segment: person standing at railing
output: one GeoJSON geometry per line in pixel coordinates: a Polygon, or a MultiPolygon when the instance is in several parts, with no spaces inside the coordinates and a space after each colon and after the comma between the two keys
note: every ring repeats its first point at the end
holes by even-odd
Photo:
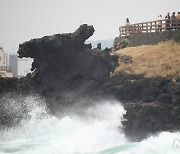
{"type": "Polygon", "coordinates": [[[158,18],[158,31],[162,31],[162,15],[159,15],[158,18]]]}
{"type": "Polygon", "coordinates": [[[125,28],[126,36],[129,36],[130,34],[130,22],[128,17],[126,20],[126,27],[125,28]]]}
{"type": "Polygon", "coordinates": [[[180,20],[180,12],[178,12],[177,16],[176,14],[176,19],[179,20],[180,20]]]}
{"type": "Polygon", "coordinates": [[[176,17],[175,12],[173,12],[171,18],[171,23],[172,29],[175,29],[176,31],[176,17]]]}
{"type": "Polygon", "coordinates": [[[168,12],[166,18],[165,16],[166,22],[166,30],[171,30],[170,26],[170,22],[172,21],[170,21],[171,17],[170,19],[170,14],[168,12]]]}
{"type": "Polygon", "coordinates": [[[176,29],[180,30],[180,13],[179,11],[177,16],[176,14],[176,19],[178,23],[178,28],[176,29]]]}
{"type": "Polygon", "coordinates": [[[130,23],[129,18],[128,17],[126,20],[126,26],[131,24],[130,23]]]}

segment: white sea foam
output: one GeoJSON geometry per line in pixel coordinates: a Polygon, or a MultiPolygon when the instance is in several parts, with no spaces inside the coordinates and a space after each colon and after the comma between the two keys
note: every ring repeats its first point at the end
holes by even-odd
{"type": "Polygon", "coordinates": [[[46,111],[46,107],[43,101],[35,97],[30,96],[26,98],[24,103],[27,107],[29,111],[27,114],[29,118],[27,118],[21,121],[20,125],[0,132],[0,153],[31,154],[81,154],[88,153],[111,154],[119,153],[120,154],[180,154],[180,148],[178,143],[180,140],[180,133],[173,133],[163,132],[158,135],[136,143],[132,143],[128,142],[120,128],[121,128],[121,121],[125,112],[124,108],[122,106],[119,102],[115,101],[104,101],[95,105],[91,107],[86,108],[86,114],[82,117],[79,115],[74,115],[66,113],[66,115],[60,119],[56,117],[49,115],[46,111]]]}
{"type": "Polygon", "coordinates": [[[32,97],[26,98],[26,102],[29,106],[29,119],[23,120],[19,126],[14,128],[9,129],[5,131],[1,131],[1,137],[0,148],[2,152],[13,153],[24,153],[26,154],[31,153],[46,154],[73,153],[93,153],[103,149],[111,146],[115,146],[126,142],[126,140],[123,133],[120,133],[120,129],[121,125],[120,121],[125,111],[119,102],[113,101],[112,102],[106,101],[99,103],[96,105],[87,109],[86,110],[86,117],[82,117],[74,115],[67,115],[61,119],[51,116],[46,113],[45,106],[42,105],[42,101],[38,101],[32,97]]]}

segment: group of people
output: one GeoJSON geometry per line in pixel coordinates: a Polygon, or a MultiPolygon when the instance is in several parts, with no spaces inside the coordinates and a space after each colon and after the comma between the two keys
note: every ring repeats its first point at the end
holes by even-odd
{"type": "MultiPolygon", "coordinates": [[[[155,22],[155,24],[147,25],[146,23],[145,29],[146,27],[147,33],[148,31],[152,32],[153,30],[157,31],[168,30],[180,30],[180,12],[177,13],[177,15],[174,11],[170,17],[170,13],[167,13],[167,14],[163,20],[162,14],[158,16],[158,20],[153,22],[155,22]],[[147,26],[151,26],[150,27],[150,28],[148,27],[148,29],[147,26]]],[[[136,33],[142,33],[144,29],[143,30],[144,26],[143,28],[143,22],[142,24],[137,26],[138,25],[131,25],[130,22],[129,18],[126,18],[126,21],[125,32],[127,36],[133,33],[133,34],[136,33]]]]}
{"type": "MultiPolygon", "coordinates": [[[[167,14],[163,20],[162,14],[158,16],[158,20],[155,23],[157,24],[153,25],[151,23],[150,33],[152,29],[154,29],[153,27],[155,26],[155,31],[170,30],[180,30],[180,12],[177,13],[177,15],[174,11],[171,16],[170,13],[167,13],[167,14]]],[[[130,24],[129,18],[126,18],[126,24],[125,29],[126,35],[130,35],[132,33],[141,33],[143,28],[142,27],[142,26],[135,27],[137,26],[135,26],[130,24]],[[142,28],[139,28],[140,27],[142,28]]]]}
{"type": "MultiPolygon", "coordinates": [[[[166,13],[168,14],[165,16],[166,21],[165,26],[166,30],[173,30],[174,28],[174,30],[178,29],[179,31],[180,27],[180,12],[178,12],[177,16],[175,12],[174,11],[170,17],[170,13],[166,13]]],[[[159,21],[158,28],[159,31],[162,31],[162,19],[163,21],[162,15],[159,15],[158,18],[159,21]]]]}

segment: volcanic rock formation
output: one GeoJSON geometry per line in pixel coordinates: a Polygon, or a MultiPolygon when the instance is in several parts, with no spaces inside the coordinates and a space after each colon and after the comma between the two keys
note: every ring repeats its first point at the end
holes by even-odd
{"type": "Polygon", "coordinates": [[[139,75],[121,73],[112,77],[110,87],[116,96],[122,102],[126,112],[125,116],[124,114],[124,119],[122,123],[124,127],[124,131],[126,135],[129,139],[134,141],[138,141],[163,131],[169,131],[171,132],[180,130],[180,122],[179,124],[180,118],[180,78],[175,83],[170,80],[160,77],[149,78],[145,78],[144,75],[139,75]]]}
{"type": "MultiPolygon", "coordinates": [[[[45,98],[50,113],[57,114],[65,109],[66,106],[72,106],[72,108],[82,100],[86,100],[79,104],[86,107],[92,103],[92,98],[96,100],[104,98],[112,95],[122,102],[127,112],[124,116],[123,126],[126,136],[134,140],[141,140],[152,134],[155,134],[162,131],[175,131],[180,129],[180,104],[180,79],[177,79],[175,83],[170,80],[160,77],[145,78],[143,74],[142,75],[126,74],[122,72],[113,76],[110,76],[117,64],[118,57],[110,55],[110,49],[100,50],[102,49],[91,49],[91,44],[85,44],[85,42],[94,32],[93,26],[89,26],[85,24],[79,27],[74,33],[58,34],[30,40],[20,45],[18,50],[19,58],[28,57],[33,58],[32,69],[33,73],[27,74],[26,78],[16,79],[17,78],[8,79],[0,78],[0,98],[0,129],[3,126],[11,126],[19,122],[22,118],[26,117],[26,109],[23,105],[23,98],[21,97],[16,98],[17,91],[21,94],[26,95],[32,92],[37,93],[45,98]],[[20,110],[10,112],[6,104],[13,107],[18,105],[20,110]],[[14,105],[10,98],[18,100],[19,104],[14,105]],[[5,96],[2,95],[7,92],[12,93],[5,96]]],[[[119,60],[128,65],[133,63],[133,58],[129,56],[123,55],[119,60]]],[[[78,112],[81,112],[79,108],[78,112]]]]}
{"type": "Polygon", "coordinates": [[[116,57],[110,56],[110,51],[108,50],[100,51],[96,49],[91,49],[91,45],[83,43],[95,32],[93,26],[89,26],[85,24],[79,27],[74,33],[61,34],[57,34],[50,36],[46,36],[42,38],[33,39],[20,45],[18,50],[19,58],[29,57],[34,59],[31,70],[34,71],[33,76],[31,80],[31,84],[34,88],[35,91],[47,98],[48,105],[52,108],[57,109],[59,105],[63,104],[74,103],[78,101],[80,97],[86,97],[90,95],[97,96],[103,91],[102,86],[109,78],[110,74],[113,70],[116,63],[116,57]]]}

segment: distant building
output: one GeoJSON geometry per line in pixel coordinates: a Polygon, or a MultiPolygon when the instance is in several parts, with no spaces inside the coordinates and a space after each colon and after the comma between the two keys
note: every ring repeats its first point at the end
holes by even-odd
{"type": "Polygon", "coordinates": [[[18,77],[18,55],[14,54],[10,55],[9,56],[9,66],[11,66],[12,67],[13,77],[18,77]]]}
{"type": "Polygon", "coordinates": [[[8,66],[8,57],[7,59],[8,56],[4,51],[2,46],[0,46],[0,76],[5,77],[13,77],[13,75],[12,70],[10,66],[8,66]]]}
{"type": "Polygon", "coordinates": [[[4,51],[2,46],[0,46],[0,66],[7,66],[7,55],[4,51]]]}

